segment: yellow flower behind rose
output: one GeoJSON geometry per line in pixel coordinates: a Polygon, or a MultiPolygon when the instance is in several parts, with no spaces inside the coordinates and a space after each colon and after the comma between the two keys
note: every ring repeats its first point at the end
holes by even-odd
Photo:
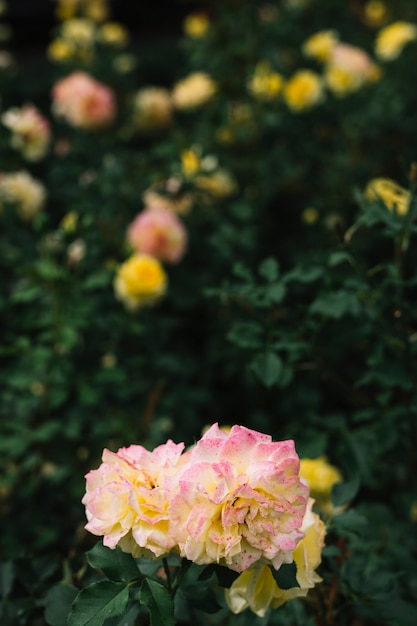
{"type": "Polygon", "coordinates": [[[88,47],[93,45],[95,38],[95,32],[96,26],[92,20],[84,18],[73,18],[64,22],[61,27],[60,34],[63,39],[77,46],[86,46],[88,47]]]}
{"type": "Polygon", "coordinates": [[[339,39],[338,33],[333,30],[327,30],[323,31],[320,31],[314,34],[305,41],[302,47],[302,51],[305,56],[313,58],[323,63],[328,61],[333,50],[339,39]]]}
{"type": "Polygon", "coordinates": [[[268,564],[257,568],[244,570],[226,592],[226,601],[230,610],[234,613],[239,613],[249,607],[258,617],[264,617],[269,608],[278,608],[288,601],[298,597],[305,597],[312,588],[322,580],[316,571],[321,562],[321,557],[326,531],[325,525],[318,515],[311,510],[315,500],[310,498],[301,529],[305,534],[304,538],[300,541],[293,553],[293,559],[296,566],[296,579],[299,586],[284,590],[279,587],[268,564]]]}
{"type": "Polygon", "coordinates": [[[98,40],[103,43],[111,46],[120,47],[127,45],[129,38],[129,34],[127,30],[123,25],[116,22],[107,22],[101,26],[98,32],[98,40]]]}
{"type": "Polygon", "coordinates": [[[74,45],[63,39],[57,38],[51,42],[47,49],[47,55],[50,60],[60,62],[67,61],[73,58],[77,55],[77,51],[74,45]]]}
{"type": "Polygon", "coordinates": [[[306,69],[301,69],[296,72],[287,82],[284,88],[284,99],[287,105],[292,111],[296,113],[311,109],[323,100],[324,94],[323,82],[320,76],[314,71],[306,69]]]}
{"type": "Polygon", "coordinates": [[[62,230],[67,233],[72,233],[76,230],[78,223],[79,219],[79,215],[75,211],[71,211],[64,215],[59,225],[62,230]]]}
{"type": "Polygon", "coordinates": [[[135,310],[154,303],[165,294],[167,286],[167,276],[160,262],[156,259],[149,255],[143,254],[134,254],[121,265],[118,270],[114,282],[114,288],[116,297],[123,302],[128,309],[135,310]]]}
{"type": "Polygon", "coordinates": [[[372,27],[377,27],[381,26],[387,21],[389,14],[388,9],[386,4],[380,0],[369,0],[364,7],[364,20],[366,24],[372,27]]]}
{"type": "Polygon", "coordinates": [[[15,172],[6,174],[0,174],[0,203],[9,203],[13,205],[20,219],[25,222],[29,222],[42,210],[46,200],[47,194],[45,187],[41,182],[34,178],[25,170],[15,172]]]}
{"type": "Polygon", "coordinates": [[[274,71],[270,64],[266,61],[261,61],[256,66],[254,71],[247,84],[247,88],[248,90],[254,98],[263,101],[271,101],[276,99],[281,94],[284,84],[284,79],[278,72],[274,71]]]}
{"type": "Polygon", "coordinates": [[[185,177],[189,178],[195,175],[199,171],[201,164],[201,160],[198,154],[194,150],[190,149],[181,152],[181,166],[182,172],[185,177]]]}
{"type": "Polygon", "coordinates": [[[217,91],[217,85],[213,78],[205,72],[201,71],[197,71],[190,74],[177,82],[174,86],[172,92],[172,96],[174,107],[179,110],[193,110],[205,104],[213,98],[217,91]]]}
{"type": "Polygon", "coordinates": [[[385,178],[375,178],[369,182],[364,192],[365,199],[371,202],[374,201],[381,200],[389,211],[394,211],[399,215],[404,215],[408,213],[411,199],[411,193],[392,180],[385,178]]]}
{"type": "Polygon", "coordinates": [[[210,25],[210,21],[208,17],[205,13],[198,12],[190,14],[184,19],[183,25],[183,29],[186,35],[195,38],[200,38],[204,37],[208,30],[210,25]]]}
{"type": "Polygon", "coordinates": [[[316,500],[316,504],[318,508],[328,513],[333,512],[333,506],[331,502],[331,493],[334,485],[343,481],[343,477],[339,469],[330,463],[324,455],[314,459],[306,458],[300,460],[300,476],[306,480],[309,487],[311,496],[316,500]]]}
{"type": "Polygon", "coordinates": [[[407,44],[417,39],[417,25],[403,21],[396,21],[379,31],[375,44],[375,53],[381,60],[388,61],[396,59],[401,53],[407,44]]]}
{"type": "Polygon", "coordinates": [[[173,107],[170,92],[163,87],[151,86],[141,88],[134,96],[133,103],[133,124],[138,130],[143,131],[162,129],[166,128],[171,124],[173,116],[173,107]]]}
{"type": "Polygon", "coordinates": [[[199,175],[195,178],[195,184],[196,188],[206,192],[216,198],[220,199],[228,197],[237,191],[237,184],[236,182],[229,172],[223,169],[218,169],[214,172],[209,174],[199,175]]]}

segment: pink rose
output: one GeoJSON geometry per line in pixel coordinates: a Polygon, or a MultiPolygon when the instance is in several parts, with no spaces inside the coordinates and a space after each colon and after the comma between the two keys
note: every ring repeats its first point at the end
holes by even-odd
{"type": "Polygon", "coordinates": [[[163,481],[174,471],[184,446],[183,444],[175,444],[170,440],[151,452],[139,445],[133,445],[127,448],[120,448],[116,454],[105,449],[102,458],[103,462],[97,470],[91,470],[86,476],[86,493],[81,501],[85,505],[88,522],[85,527],[91,533],[103,537],[103,544],[113,549],[117,544],[126,551],[132,552],[136,556],[149,556],[159,558],[169,553],[175,544],[168,531],[168,506],[162,486],[163,481]]]}
{"type": "Polygon", "coordinates": [[[129,226],[127,232],[127,238],[128,242],[135,251],[153,256],[162,261],[173,263],[178,262],[184,254],[187,242],[187,233],[180,219],[173,212],[161,207],[156,207],[146,209],[139,214],[129,226]]]}
{"type": "Polygon", "coordinates": [[[116,113],[116,106],[114,94],[109,88],[82,71],[76,71],[57,82],[52,89],[53,110],[56,115],[62,117],[73,126],[86,129],[94,129],[107,126],[114,120],[116,113]]]}
{"type": "Polygon", "coordinates": [[[170,522],[170,533],[178,544],[181,555],[198,564],[219,563],[241,573],[258,561],[270,563],[277,569],[284,563],[292,562],[292,553],[304,535],[301,528],[307,504],[309,489],[299,477],[299,459],[295,451],[293,440],[273,443],[270,436],[241,426],[233,426],[228,434],[215,424],[204,435],[191,450],[185,453],[175,481],[167,482],[170,522]]]}

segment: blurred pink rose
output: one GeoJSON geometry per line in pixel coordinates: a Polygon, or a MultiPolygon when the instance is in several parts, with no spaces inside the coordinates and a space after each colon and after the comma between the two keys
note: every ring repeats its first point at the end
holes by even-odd
{"type": "Polygon", "coordinates": [[[139,253],[148,254],[162,261],[173,263],[178,262],[184,254],[187,242],[187,233],[180,219],[173,212],[161,207],[156,207],[146,209],[139,214],[129,226],[127,232],[127,240],[133,249],[139,253]]]}
{"type": "Polygon", "coordinates": [[[175,444],[171,440],[155,448],[152,452],[139,445],[119,449],[117,454],[105,449],[102,458],[103,462],[97,470],[91,470],[86,476],[86,493],[81,501],[85,505],[88,522],[85,527],[92,534],[102,536],[104,545],[114,549],[117,544],[124,550],[131,552],[136,556],[149,556],[158,558],[166,554],[176,545],[168,532],[168,504],[165,499],[162,483],[174,470],[183,450],[184,444],[175,444]]]}
{"type": "Polygon", "coordinates": [[[308,499],[309,488],[299,479],[299,459],[295,451],[293,441],[273,442],[270,436],[241,426],[233,426],[228,434],[215,424],[203,436],[194,447],[184,454],[180,469],[171,485],[171,493],[167,492],[171,525],[170,533],[178,544],[181,555],[198,564],[219,563],[240,573],[257,562],[267,562],[277,569],[284,563],[292,562],[292,553],[304,535],[301,529],[308,499]]]}
{"type": "Polygon", "coordinates": [[[52,89],[53,110],[56,115],[63,118],[73,126],[86,129],[93,129],[105,127],[114,120],[116,113],[116,107],[115,98],[112,90],[82,71],[76,71],[57,82],[52,89]]]}

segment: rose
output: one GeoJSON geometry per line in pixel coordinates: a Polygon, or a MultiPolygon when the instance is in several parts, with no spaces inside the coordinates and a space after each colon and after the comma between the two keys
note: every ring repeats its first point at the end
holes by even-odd
{"type": "Polygon", "coordinates": [[[187,240],[187,233],[181,221],[173,212],[163,208],[147,208],[138,215],[129,226],[127,232],[127,240],[131,247],[138,252],[148,254],[157,258],[162,261],[173,263],[179,262],[185,251],[187,240]]]}
{"type": "Polygon", "coordinates": [[[244,570],[258,562],[268,562],[278,569],[282,563],[292,562],[292,553],[304,535],[301,527],[307,504],[308,488],[299,478],[299,460],[292,441],[272,442],[271,436],[240,426],[233,426],[229,433],[222,431],[215,423],[203,436],[194,447],[185,454],[179,473],[171,483],[169,499],[170,531],[177,543],[181,556],[199,564],[218,563],[239,572],[244,570]]]}
{"type": "Polygon", "coordinates": [[[112,122],[116,114],[116,106],[114,94],[109,88],[82,71],[76,71],[55,84],[52,90],[53,110],[56,115],[63,118],[73,126],[86,129],[95,129],[107,126],[112,122]]]}
{"type": "Polygon", "coordinates": [[[316,571],[321,562],[321,554],[324,543],[325,531],[325,525],[318,515],[312,511],[314,500],[310,497],[302,525],[305,536],[299,543],[293,554],[293,558],[296,565],[296,579],[299,586],[284,590],[279,587],[270,569],[267,565],[257,568],[247,570],[240,574],[226,593],[226,601],[231,611],[238,614],[248,607],[260,617],[264,617],[269,608],[277,608],[289,600],[298,597],[306,596],[309,590],[322,580],[316,571]]]}
{"type": "Polygon", "coordinates": [[[85,505],[88,522],[85,527],[92,534],[103,536],[103,545],[114,549],[118,544],[124,551],[131,552],[135,556],[148,556],[159,558],[169,553],[175,544],[169,533],[168,508],[163,483],[174,470],[185,444],[175,444],[170,440],[151,452],[139,445],[119,449],[117,454],[105,449],[102,458],[103,462],[98,469],[90,471],[86,476],[86,493],[81,501],[85,505]]]}

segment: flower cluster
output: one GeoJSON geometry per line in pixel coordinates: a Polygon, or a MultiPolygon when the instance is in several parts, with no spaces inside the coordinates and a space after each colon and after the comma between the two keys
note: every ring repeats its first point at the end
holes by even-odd
{"type": "Polygon", "coordinates": [[[254,566],[269,565],[278,570],[283,563],[293,562],[293,553],[305,536],[305,518],[308,507],[309,489],[299,475],[299,460],[292,441],[273,442],[270,436],[241,426],[233,426],[228,433],[214,423],[194,446],[183,453],[184,445],[170,441],[151,452],[138,445],[120,449],[117,454],[104,450],[102,466],[86,474],[87,488],[83,499],[88,520],[87,529],[94,534],[103,536],[105,545],[114,548],[117,544],[125,551],[159,557],[173,551],[197,564],[217,563],[237,572],[242,572],[254,566]]]}

